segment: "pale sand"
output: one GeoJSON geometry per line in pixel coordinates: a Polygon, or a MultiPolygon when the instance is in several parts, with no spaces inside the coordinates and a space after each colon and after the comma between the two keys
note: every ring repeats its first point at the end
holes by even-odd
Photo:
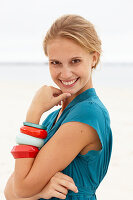
{"type": "MultiPolygon", "coordinates": [[[[133,136],[132,134],[133,130],[133,88],[108,88],[110,87],[101,88],[95,87],[97,93],[104,104],[107,108],[109,112],[111,120],[111,126],[113,134],[113,151],[111,160],[108,172],[106,176],[100,185],[97,191],[97,196],[98,200],[125,200],[132,199],[133,193],[133,182],[132,184],[133,176],[133,136]]],[[[14,168],[14,160],[10,152],[12,148],[15,143],[15,137],[22,123],[25,119],[26,113],[32,99],[37,89],[39,89],[42,85],[35,83],[29,83],[16,81],[2,81],[0,84],[0,111],[1,131],[0,150],[1,154],[0,165],[0,190],[1,200],[5,200],[3,193],[4,188],[7,181],[14,168]]],[[[58,109],[58,107],[54,107],[54,108],[47,112],[41,117],[41,123],[49,113],[53,110],[58,109]]]]}

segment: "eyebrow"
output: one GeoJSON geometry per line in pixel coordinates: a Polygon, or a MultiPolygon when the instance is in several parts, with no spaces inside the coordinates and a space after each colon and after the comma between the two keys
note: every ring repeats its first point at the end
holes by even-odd
{"type": "MultiPolygon", "coordinates": [[[[69,60],[77,59],[81,59],[83,57],[76,56],[74,57],[73,57],[69,60]]],[[[49,59],[49,61],[60,61],[57,59],[49,59]]]]}

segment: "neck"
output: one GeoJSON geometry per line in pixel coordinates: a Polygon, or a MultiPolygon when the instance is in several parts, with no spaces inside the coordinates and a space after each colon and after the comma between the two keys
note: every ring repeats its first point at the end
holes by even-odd
{"type": "Polygon", "coordinates": [[[62,109],[61,107],[62,113],[63,111],[71,101],[75,98],[73,94],[72,96],[62,101],[63,102],[62,105],[62,109]]]}
{"type": "Polygon", "coordinates": [[[81,89],[76,93],[72,95],[66,99],[62,101],[62,103],[63,101],[61,110],[63,113],[63,111],[72,100],[77,96],[86,90],[90,88],[93,88],[92,80],[90,77],[90,81],[81,89]]]}

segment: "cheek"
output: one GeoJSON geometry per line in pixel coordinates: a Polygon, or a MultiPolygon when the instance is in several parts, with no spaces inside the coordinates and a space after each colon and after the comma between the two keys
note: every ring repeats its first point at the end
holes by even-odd
{"type": "Polygon", "coordinates": [[[58,75],[58,71],[54,69],[52,69],[50,68],[49,70],[52,78],[55,79],[56,79],[58,75]]]}
{"type": "Polygon", "coordinates": [[[91,70],[90,70],[87,68],[85,69],[78,74],[82,77],[80,78],[83,78],[84,80],[88,79],[87,80],[90,78],[91,74],[91,70]]]}
{"type": "Polygon", "coordinates": [[[81,71],[78,71],[79,76],[82,78],[83,77],[84,79],[87,75],[88,77],[88,71],[84,70],[79,70],[81,71]]]}

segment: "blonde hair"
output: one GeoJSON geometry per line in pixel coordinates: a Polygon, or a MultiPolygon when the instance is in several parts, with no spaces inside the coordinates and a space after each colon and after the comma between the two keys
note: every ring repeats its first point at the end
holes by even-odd
{"type": "Polygon", "coordinates": [[[43,46],[46,57],[47,55],[47,47],[48,41],[52,40],[58,37],[68,38],[73,40],[77,43],[82,47],[86,49],[89,53],[98,52],[99,56],[97,61],[93,68],[96,68],[100,60],[100,56],[102,52],[101,47],[101,41],[98,36],[93,24],[87,20],[82,17],[78,15],[64,15],[60,17],[55,21],[47,32],[43,42],[43,46]]]}

